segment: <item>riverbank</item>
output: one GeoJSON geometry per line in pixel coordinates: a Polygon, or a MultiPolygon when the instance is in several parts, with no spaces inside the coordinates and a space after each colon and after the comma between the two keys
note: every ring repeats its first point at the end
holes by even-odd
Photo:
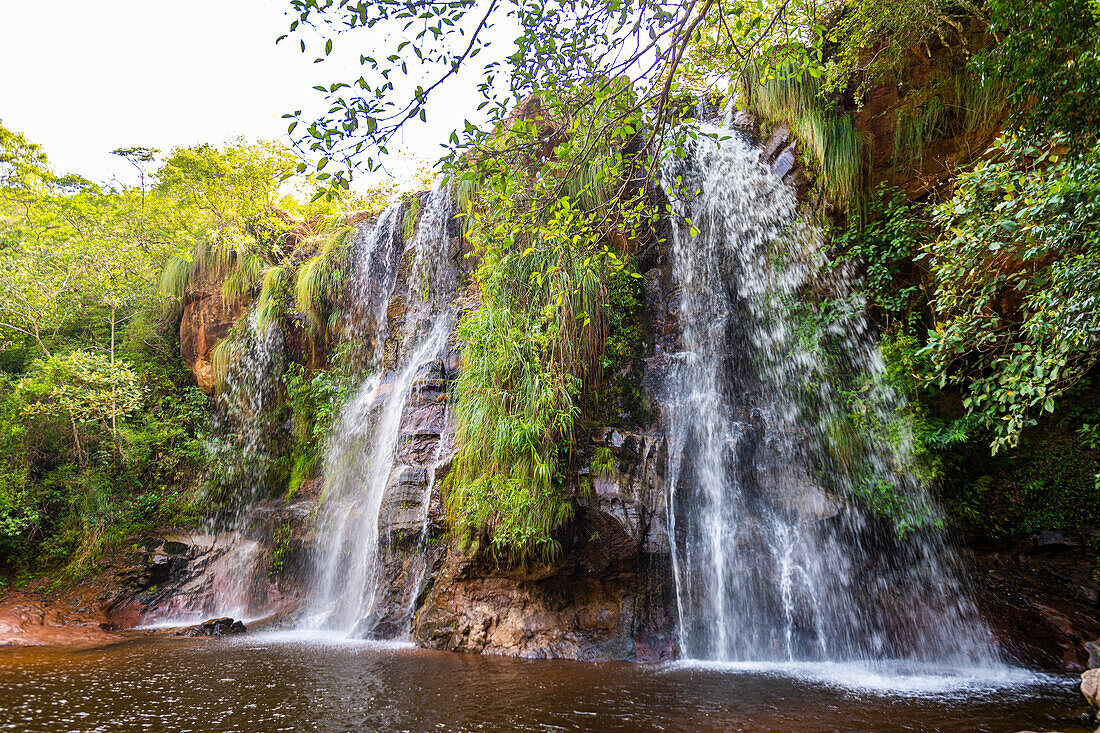
{"type": "Polygon", "coordinates": [[[81,645],[104,643],[120,638],[118,634],[111,631],[114,625],[102,608],[94,588],[84,587],[55,588],[54,583],[47,578],[38,580],[24,588],[7,592],[0,596],[0,647],[24,646],[81,645]]]}

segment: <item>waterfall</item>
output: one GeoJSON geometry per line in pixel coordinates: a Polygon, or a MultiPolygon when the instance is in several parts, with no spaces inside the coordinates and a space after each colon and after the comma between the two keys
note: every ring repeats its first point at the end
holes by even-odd
{"type": "Polygon", "coordinates": [[[386,335],[386,310],[395,282],[403,245],[402,218],[404,208],[400,202],[389,205],[382,213],[373,227],[360,226],[356,229],[351,249],[354,264],[346,294],[348,302],[342,314],[345,323],[344,338],[370,340],[365,354],[371,367],[375,366],[379,356],[378,348],[386,335]]]}
{"type": "Polygon", "coordinates": [[[254,307],[247,313],[242,336],[225,343],[227,364],[224,382],[216,395],[212,421],[212,437],[208,443],[213,463],[204,480],[220,510],[207,517],[200,532],[182,536],[196,551],[202,571],[174,596],[158,602],[157,608],[146,616],[146,623],[193,623],[216,615],[247,619],[262,615],[268,610],[263,591],[262,561],[265,556],[260,519],[255,514],[257,503],[265,494],[273,450],[283,428],[277,416],[281,390],[280,377],[284,372],[285,346],[280,330],[274,324],[261,322],[254,307]]]}
{"type": "Polygon", "coordinates": [[[795,192],[774,177],[746,136],[735,130],[706,126],[683,159],[672,158],[661,175],[672,204],[671,273],[674,282],[673,307],[680,330],[680,348],[671,358],[663,420],[670,442],[668,528],[672,543],[681,651],[685,658],[735,662],[860,661],[903,660],[910,663],[964,666],[997,665],[989,636],[953,568],[955,559],[935,529],[917,528],[902,534],[860,506],[857,487],[875,481],[893,487],[899,507],[936,524],[935,504],[916,477],[906,424],[899,416],[905,402],[882,382],[883,363],[859,316],[821,326],[797,314],[823,258],[818,231],[799,220],[795,192]],[[861,374],[873,423],[883,428],[861,437],[856,448],[838,444],[836,426],[844,411],[840,388],[829,379],[829,361],[814,346],[828,342],[832,359],[861,374]]]}
{"type": "Polygon", "coordinates": [[[229,350],[224,382],[217,394],[213,433],[218,437],[212,447],[218,474],[212,477],[215,482],[230,491],[229,501],[232,509],[239,510],[253,503],[263,492],[274,440],[279,429],[274,414],[279,402],[281,389],[280,378],[284,370],[285,348],[281,332],[275,324],[262,322],[253,307],[248,313],[246,321],[247,329],[241,337],[224,344],[229,350]]]}
{"type": "Polygon", "coordinates": [[[452,304],[456,282],[450,228],[453,214],[449,190],[437,187],[427,197],[415,234],[402,252],[391,247],[402,218],[393,206],[379,219],[374,236],[361,242],[349,292],[355,314],[352,334],[362,337],[370,350],[367,373],[341,411],[326,449],[322,506],[316,532],[318,548],[316,583],[304,625],[364,636],[396,636],[406,631],[409,599],[420,579],[417,572],[402,574],[407,554],[414,554],[425,533],[431,480],[417,481],[415,477],[433,475],[440,451],[434,450],[419,462],[402,449],[422,401],[438,402],[426,394],[443,383],[438,377],[454,325],[452,304]],[[397,518],[387,517],[386,499],[411,487],[418,496],[401,495],[396,505],[418,504],[414,526],[393,527],[397,518]],[[415,536],[399,548],[394,536],[406,537],[415,536]],[[396,322],[396,332],[388,333],[387,318],[396,322]]]}

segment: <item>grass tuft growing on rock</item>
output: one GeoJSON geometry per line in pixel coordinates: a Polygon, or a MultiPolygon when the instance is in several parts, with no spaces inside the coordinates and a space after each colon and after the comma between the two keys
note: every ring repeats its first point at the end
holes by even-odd
{"type": "Polygon", "coordinates": [[[859,194],[863,186],[862,178],[867,151],[864,139],[846,114],[827,110],[821,96],[822,82],[808,74],[794,75],[768,73],[760,66],[748,64],[742,75],[741,84],[749,108],[769,120],[789,120],[792,132],[805,148],[818,168],[820,186],[827,199],[835,205],[843,206],[859,194]]]}

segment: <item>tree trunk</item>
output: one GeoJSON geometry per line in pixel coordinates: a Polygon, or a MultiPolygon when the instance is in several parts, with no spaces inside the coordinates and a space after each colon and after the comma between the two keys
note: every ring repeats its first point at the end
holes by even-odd
{"type": "Polygon", "coordinates": [[[70,422],[79,465],[83,468],[85,465],[84,455],[83,453],[78,430],[73,413],[69,409],[70,422]]]}

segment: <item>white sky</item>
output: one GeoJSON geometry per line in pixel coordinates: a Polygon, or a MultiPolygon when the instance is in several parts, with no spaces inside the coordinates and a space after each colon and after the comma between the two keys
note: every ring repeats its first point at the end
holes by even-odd
{"type": "MultiPolygon", "coordinates": [[[[205,142],[221,144],[238,137],[286,140],[287,121],[280,116],[296,109],[308,109],[320,96],[311,86],[344,79],[344,70],[357,72],[359,53],[377,53],[382,40],[360,35],[353,43],[373,46],[363,49],[338,39],[333,59],[314,65],[312,53],[302,54],[295,36],[276,46],[275,39],[287,31],[286,0],[64,0],[23,2],[6,0],[0,4],[0,119],[7,128],[22,132],[43,146],[56,171],[80,173],[95,180],[119,179],[130,182],[134,171],[108,151],[130,145],[163,149],[205,142]]],[[[449,132],[473,114],[478,100],[471,82],[429,102],[429,124],[408,130],[404,144],[422,157],[435,161],[449,132]]]]}

